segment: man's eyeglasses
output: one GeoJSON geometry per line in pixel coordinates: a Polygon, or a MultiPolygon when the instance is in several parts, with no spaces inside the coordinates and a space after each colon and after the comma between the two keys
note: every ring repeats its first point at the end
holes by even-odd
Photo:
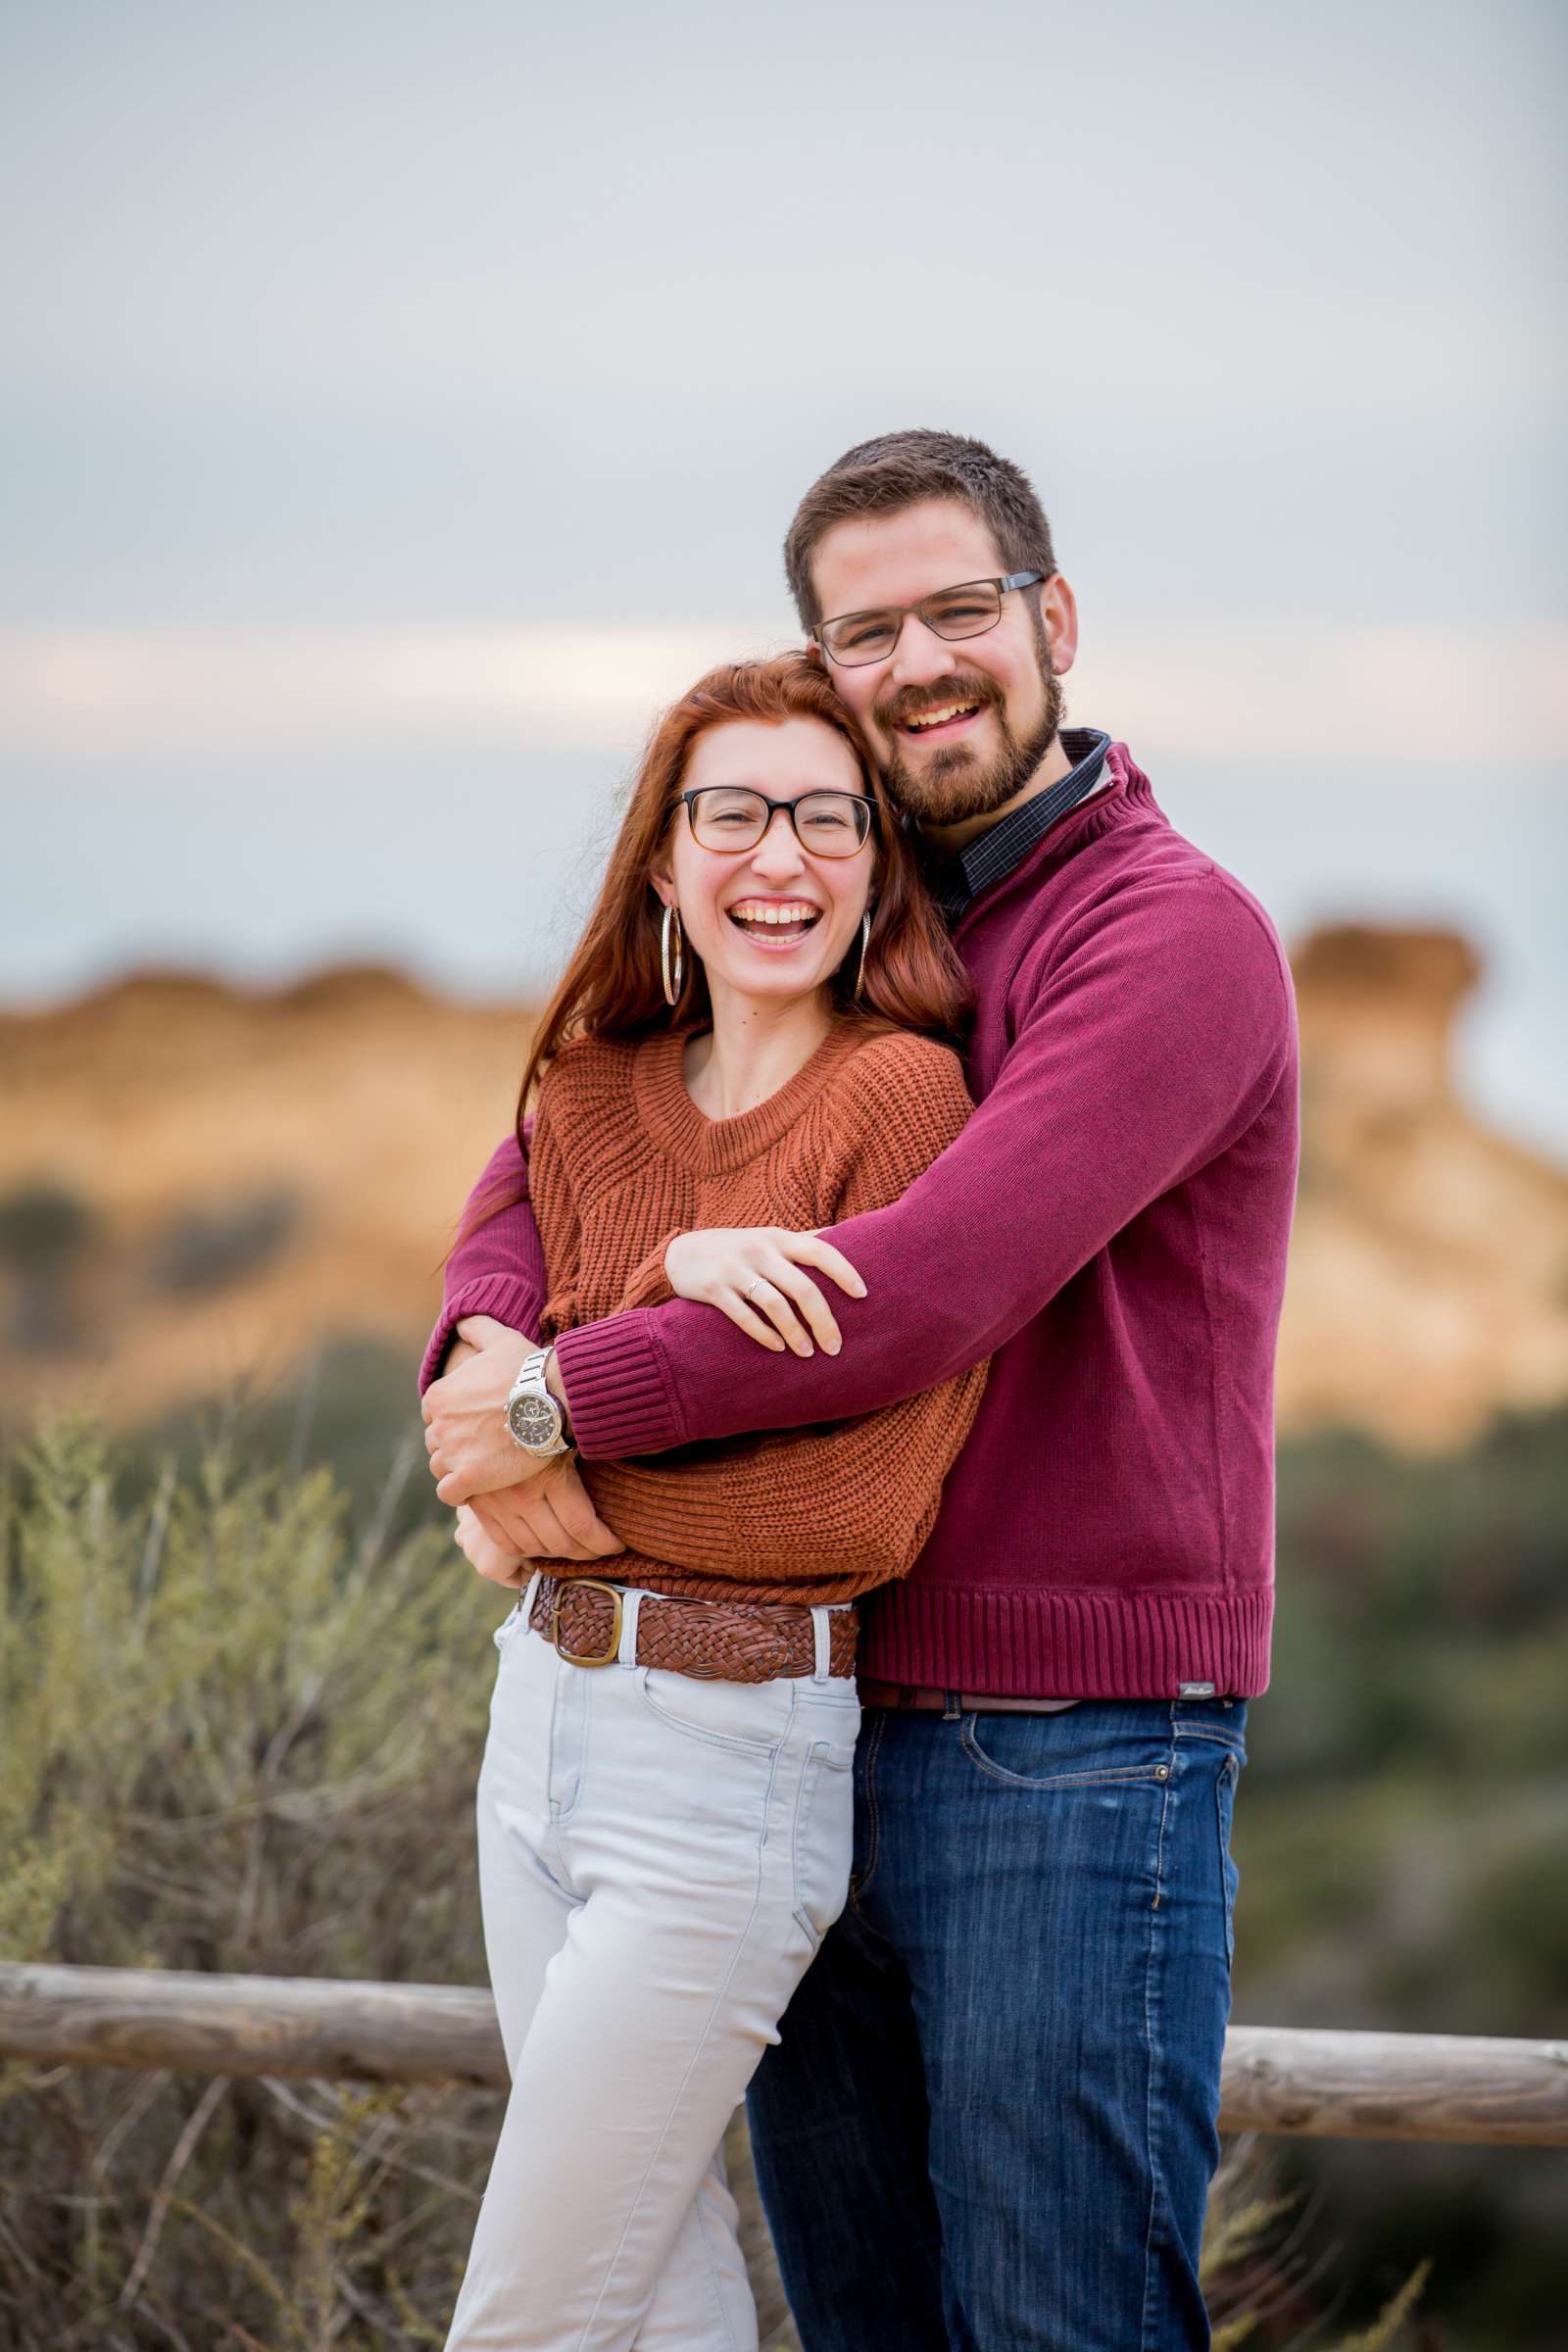
{"type": "Polygon", "coordinates": [[[746,852],[761,841],[776,811],[785,810],[801,847],[816,857],[851,858],[866,843],[877,805],[870,798],[830,790],[810,792],[794,801],[774,801],[752,788],[712,786],[689,789],[679,796],[687,810],[692,835],[701,847],[717,852],[746,852]]]}
{"type": "Polygon", "coordinates": [[[1004,595],[1043,581],[1047,576],[1034,569],[962,583],[931,594],[913,604],[900,608],[882,608],[841,615],[819,622],[809,632],[830,660],[840,666],[863,665],[886,659],[896,647],[905,618],[912,612],[936,635],[951,641],[974,637],[996,626],[1002,615],[1004,595]]]}

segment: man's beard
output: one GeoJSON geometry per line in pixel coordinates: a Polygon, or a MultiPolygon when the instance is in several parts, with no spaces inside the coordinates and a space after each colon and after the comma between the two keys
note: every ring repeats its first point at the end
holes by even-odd
{"type": "Polygon", "coordinates": [[[942,700],[973,702],[994,712],[1002,743],[996,756],[986,762],[966,744],[935,747],[915,772],[904,758],[904,739],[897,731],[897,712],[938,707],[934,687],[901,695],[879,719],[889,744],[884,772],[888,792],[897,805],[919,821],[942,826],[996,812],[1024,789],[1056,740],[1063,710],[1063,694],[1043,630],[1035,630],[1045,702],[1039,723],[1021,740],[1008,726],[1002,689],[983,672],[957,673],[942,683],[942,700]]]}

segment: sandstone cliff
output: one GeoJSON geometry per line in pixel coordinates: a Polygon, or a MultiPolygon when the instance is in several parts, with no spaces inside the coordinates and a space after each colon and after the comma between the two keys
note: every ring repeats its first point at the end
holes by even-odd
{"type": "Polygon", "coordinates": [[[1294,955],[1302,1040],[1302,1164],[1280,1362],[1279,1420],[1285,1428],[1341,1421],[1367,1427],[1410,1448],[1461,1444],[1498,1407],[1535,1408],[1568,1396],[1568,1173],[1481,1126],[1455,1096],[1451,1061],[1456,1013],[1480,976],[1480,961],[1466,942],[1448,932],[1341,927],[1312,934],[1294,955]]]}
{"type": "MultiPolygon", "coordinates": [[[[439,1263],[468,1182],[510,1121],[528,1022],[523,1009],[456,1004],[381,969],[343,969],[280,993],[248,992],[186,976],[147,973],[52,1012],[0,1015],[0,1411],[13,1423],[41,1399],[89,1394],[131,1420],[255,1371],[280,1376],[326,1334],[368,1333],[414,1350],[438,1297],[439,1263]]],[[[1540,1405],[1568,1395],[1568,1175],[1480,1127],[1454,1096],[1449,1061],[1455,1013],[1479,967],[1465,942],[1447,934],[1340,928],[1314,934],[1296,956],[1303,1040],[1304,1163],[1278,1388],[1282,1429],[1350,1421],[1414,1449],[1461,1444],[1498,1407],[1540,1405]]]]}

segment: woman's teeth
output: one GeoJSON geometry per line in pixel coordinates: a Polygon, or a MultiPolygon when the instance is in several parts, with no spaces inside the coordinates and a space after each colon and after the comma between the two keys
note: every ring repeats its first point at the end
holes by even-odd
{"type": "Polygon", "coordinates": [[[747,934],[763,933],[781,939],[802,937],[820,917],[820,909],[807,903],[741,902],[727,909],[730,919],[747,934]]]}

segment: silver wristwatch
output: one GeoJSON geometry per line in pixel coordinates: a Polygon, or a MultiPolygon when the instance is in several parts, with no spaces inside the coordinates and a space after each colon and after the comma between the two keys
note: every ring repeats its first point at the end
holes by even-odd
{"type": "Polygon", "coordinates": [[[518,1446],[534,1455],[552,1455],[569,1450],[570,1445],[564,1408],[548,1389],[544,1373],[552,1349],[547,1348],[531,1354],[524,1360],[507,1400],[505,1416],[510,1434],[518,1446]]]}

